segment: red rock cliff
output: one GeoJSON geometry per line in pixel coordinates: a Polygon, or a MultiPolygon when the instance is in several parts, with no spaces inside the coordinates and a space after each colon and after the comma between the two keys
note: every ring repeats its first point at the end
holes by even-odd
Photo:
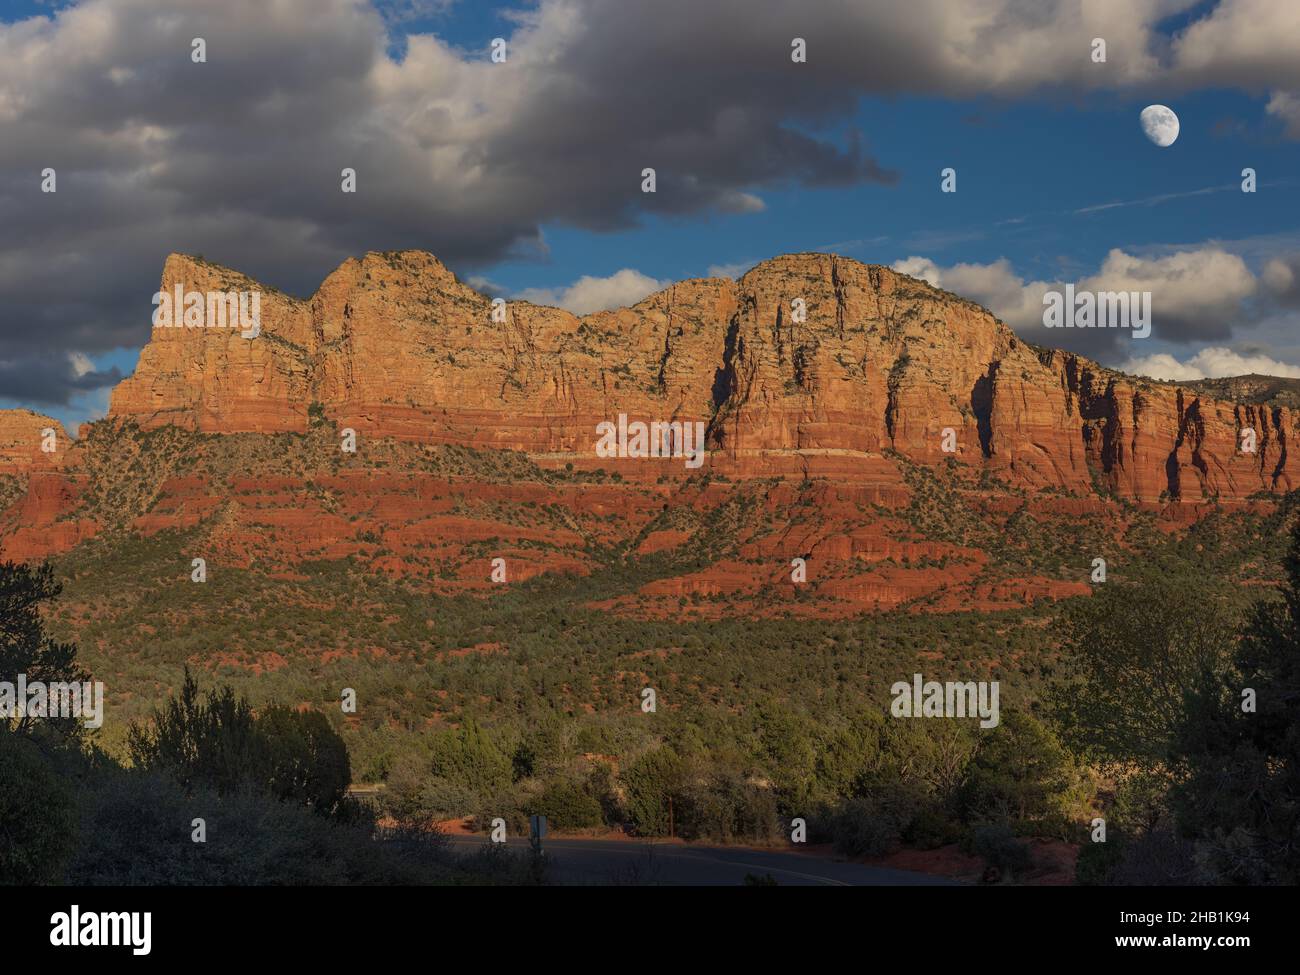
{"type": "Polygon", "coordinates": [[[71,442],[61,424],[52,418],[26,410],[0,410],[0,475],[25,474],[35,471],[45,471],[59,468],[65,462],[71,442]]]}
{"type": "Polygon", "coordinates": [[[983,308],[887,268],[821,254],[786,255],[763,263],[741,278],[682,281],[629,308],[579,317],[558,309],[510,301],[505,322],[493,322],[491,300],[468,288],[431,255],[409,250],[346,261],[306,302],[285,296],[224,268],[173,254],[164,265],[162,289],[261,291],[261,335],[247,340],[237,329],[155,328],[134,375],[113,390],[110,417],[131,417],[145,427],[174,424],[209,432],[303,431],[314,402],[335,422],[365,435],[522,450],[555,462],[595,463],[596,424],[625,412],[631,419],[705,421],[712,469],[740,476],[822,473],[846,477],[878,469],[887,449],[928,465],[942,460],[943,429],[956,431],[958,458],[1022,487],[1114,492],[1136,500],[1240,500],[1256,492],[1290,490],[1296,471],[1294,419],[1289,411],[1205,399],[1177,386],[1124,376],[1078,356],[1030,347],[983,308]],[[1238,448],[1245,427],[1256,430],[1257,452],[1244,455],[1238,448]]]}

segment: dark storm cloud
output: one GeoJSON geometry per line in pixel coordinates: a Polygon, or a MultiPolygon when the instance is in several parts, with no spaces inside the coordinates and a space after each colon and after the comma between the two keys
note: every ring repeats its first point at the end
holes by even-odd
{"type": "Polygon", "coordinates": [[[123,374],[116,368],[105,371],[80,371],[75,362],[63,355],[39,353],[12,361],[0,361],[0,388],[4,389],[6,396],[22,402],[44,407],[68,406],[73,393],[91,391],[118,382],[123,374]]]}
{"type": "Polygon", "coordinates": [[[1300,308],[1300,252],[1292,252],[1271,260],[1265,265],[1262,277],[1266,288],[1272,298],[1280,307],[1293,309],[1300,308]]]}

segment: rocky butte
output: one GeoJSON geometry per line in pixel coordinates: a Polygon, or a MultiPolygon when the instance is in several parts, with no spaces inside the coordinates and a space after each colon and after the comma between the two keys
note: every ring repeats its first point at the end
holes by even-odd
{"type": "MultiPolygon", "coordinates": [[[[981,553],[924,538],[889,517],[912,497],[907,470],[958,467],[990,488],[987,517],[1026,505],[1065,516],[1147,510],[1174,526],[1194,520],[1211,505],[1243,505],[1253,497],[1290,491],[1297,471],[1293,412],[1281,406],[1206,397],[1191,387],[1129,377],[1072,354],[1031,346],[979,305],[884,267],[823,254],[789,254],[761,263],[737,280],[714,278],[681,281],[628,308],[582,316],[525,302],[507,302],[504,316],[427,252],[403,250],[346,260],[308,299],[297,299],[201,259],[173,254],[164,263],[160,291],[261,292],[261,335],[249,340],[236,329],[156,328],[133,375],[113,389],[108,416],[50,455],[39,450],[39,430],[57,423],[24,411],[0,412],[0,546],[7,557],[34,557],[64,550],[115,525],[147,534],[164,528],[202,526],[244,559],[269,550],[290,557],[333,557],[365,551],[364,533],[383,535],[393,571],[403,571],[416,545],[453,538],[516,538],[531,553],[551,544],[560,555],[534,558],[530,571],[584,570],[584,546],[622,541],[645,553],[682,545],[693,527],[661,523],[663,511],[707,509],[751,483],[780,527],[736,534],[735,560],[698,575],[654,582],[649,593],[736,592],[752,582],[752,560],[774,565],[772,582],[782,581],[792,555],[819,557],[822,584],[853,605],[893,605],[942,584],[878,566],[867,583],[851,572],[833,581],[824,566],[949,557],[978,568],[981,553]],[[185,450],[162,460],[111,438],[112,431],[169,429],[178,435],[306,435],[356,430],[360,456],[384,456],[383,474],[340,471],[337,448],[273,480],[230,468],[185,468],[185,450]],[[410,451],[440,447],[523,454],[534,470],[618,473],[616,484],[531,487],[504,478],[487,487],[421,475],[410,451]],[[674,459],[597,457],[598,426],[625,422],[703,427],[705,454],[698,470],[674,459]],[[488,496],[519,506],[557,505],[577,519],[562,529],[460,514],[488,496]],[[814,526],[786,510],[810,482],[821,517],[814,526]],[[288,536],[266,546],[270,509],[288,536]],[[1239,450],[1244,428],[1255,430],[1255,453],[1239,450]],[[956,433],[954,454],[942,450],[946,427],[956,433]],[[334,497],[316,506],[327,475],[334,497]],[[345,518],[345,494],[359,507],[345,518]]],[[[1010,601],[1052,593],[1052,584],[1028,578],[1010,601]]]]}
{"type": "Polygon", "coordinates": [[[578,317],[559,309],[511,301],[505,322],[493,322],[490,299],[467,287],[430,254],[406,250],[345,261],[306,301],[287,297],[222,267],[174,254],[165,261],[161,289],[262,290],[263,336],[249,341],[233,330],[155,329],[135,372],[113,390],[109,418],[131,418],[146,428],[172,423],[207,433],[305,431],[312,403],[339,426],[370,436],[513,450],[581,465],[593,462],[597,425],[623,414],[645,421],[706,421],[710,468],[740,477],[798,474],[854,475],[891,449],[926,465],[944,460],[940,433],[949,426],[957,432],[957,458],[1029,489],[1049,486],[1090,495],[1099,490],[1137,501],[1242,500],[1257,492],[1290,490],[1296,469],[1291,411],[1206,399],[1180,386],[1127,377],[1072,354],[1032,347],[983,308],[887,268],[822,254],[783,255],[758,265],[738,280],[716,278],[681,281],[629,308],[578,317]],[[1257,453],[1240,453],[1240,430],[1257,431],[1257,453]],[[806,321],[792,321],[791,302],[806,302],[806,321]]]}

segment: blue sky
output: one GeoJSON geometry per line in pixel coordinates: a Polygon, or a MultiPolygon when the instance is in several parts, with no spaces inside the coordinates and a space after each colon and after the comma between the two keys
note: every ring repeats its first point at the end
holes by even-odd
{"type": "Polygon", "coordinates": [[[754,262],[781,252],[832,249],[870,263],[885,263],[918,253],[951,263],[1006,257],[1028,273],[1053,274],[1069,268],[1095,267],[1111,247],[1140,248],[1215,238],[1229,239],[1295,231],[1300,210],[1297,145],[1279,140],[1256,99],[1218,92],[1171,100],[1183,126],[1176,144],[1162,150],[1142,135],[1137,119],[1145,100],[1087,105],[997,105],[917,99],[865,102],[852,123],[876,135],[871,142],[882,163],[899,172],[898,184],[818,189],[775,187],[760,192],[767,209],[762,213],[683,220],[646,217],[643,227],[627,232],[596,235],[547,226],[550,261],[501,264],[490,276],[508,286],[554,285],[582,273],[603,274],[630,265],[661,279],[696,276],[711,264],[754,262]],[[1244,166],[1255,167],[1265,191],[1252,196],[1239,191],[1244,166]],[[950,166],[957,170],[957,193],[940,193],[940,170],[950,166]],[[1215,135],[1215,125],[1227,118],[1246,127],[1249,135],[1215,135]],[[1083,209],[1113,202],[1127,205],[1089,212],[1083,209]]]}
{"type": "MultiPolygon", "coordinates": [[[[425,246],[467,277],[515,296],[531,289],[559,293],[585,275],[602,278],[626,269],[663,282],[746,267],[780,253],[827,250],[870,263],[890,264],[917,257],[933,263],[936,275],[958,264],[987,268],[1003,260],[1021,282],[1081,280],[1097,274],[1113,250],[1153,262],[1176,252],[1224,249],[1262,282],[1268,262],[1289,261],[1300,249],[1300,146],[1284,115],[1270,109],[1270,92],[1289,89],[1289,81],[1192,84],[1175,73],[1154,72],[1150,81],[1092,87],[1089,82],[1005,91],[993,82],[970,94],[929,92],[943,83],[897,84],[898,91],[853,93],[849,108],[822,120],[788,112],[779,124],[845,154],[858,137],[876,164],[897,177],[890,183],[858,178],[829,185],[790,166],[760,180],[740,180],[734,188],[762,200],[762,210],[738,213],[710,205],[675,207],[669,194],[630,194],[625,203],[635,215],[625,225],[593,229],[590,213],[546,214],[534,224],[545,246],[524,243],[487,253],[447,254],[438,233],[404,225],[388,241],[383,226],[332,227],[331,245],[291,266],[217,241],[204,254],[292,292],[305,293],[336,265],[339,254],[397,246],[425,246]],[[1144,138],[1138,112],[1151,102],[1168,105],[1178,114],[1182,130],[1173,146],[1161,149],[1144,138]],[[957,170],[957,193],[940,193],[940,170],[957,170]],[[1257,170],[1258,193],[1240,192],[1242,168],[1257,170]]],[[[1220,336],[1205,322],[1161,329],[1139,350],[1114,347],[1083,350],[1113,364],[1164,353],[1183,364],[1207,343],[1300,365],[1295,313],[1286,303],[1267,304],[1265,288],[1249,286],[1231,327],[1220,336]]],[[[485,3],[417,3],[380,4],[387,28],[386,56],[401,64],[409,36],[432,35],[466,62],[482,61],[493,36],[513,38],[533,6],[508,7],[485,3]]],[[[71,424],[104,410],[108,385],[65,393],[65,403],[6,397],[0,384],[0,406],[29,405],[71,424]]],[[[147,332],[147,293],[141,300],[143,327],[121,332],[137,342],[76,350],[97,374],[130,373],[147,332]]],[[[1218,9],[1215,3],[1198,3],[1154,26],[1167,37],[1218,9]]],[[[51,11],[50,4],[2,0],[0,18],[10,24],[51,11]]],[[[191,241],[156,239],[155,279],[166,253],[191,241]]],[[[969,295],[990,304],[999,285],[989,280],[987,293],[969,295]]],[[[629,168],[618,176],[636,185],[640,174],[629,168]]],[[[818,58],[818,38],[809,40],[810,62],[818,58]]]]}
{"type": "MultiPolygon", "coordinates": [[[[1071,266],[1095,268],[1108,250],[1300,231],[1300,144],[1281,138],[1281,124],[1265,115],[1261,98],[1224,90],[1177,95],[1156,87],[1123,98],[1104,93],[1087,99],[1037,98],[1018,103],[986,99],[864,98],[854,116],[834,128],[865,132],[881,163],[900,174],[897,185],[809,189],[775,186],[761,190],[765,212],[703,219],[656,219],[649,199],[642,228],[596,235],[560,226],[544,226],[550,260],[501,263],[487,275],[509,289],[559,286],[583,274],[606,275],[628,266],[663,280],[703,275],[709,266],[751,263],[785,252],[831,249],[869,263],[887,263],[921,252],[944,263],[985,262],[1002,255],[1029,273],[1053,274],[1071,266]],[[1175,145],[1163,150],[1146,139],[1137,123],[1140,110],[1150,103],[1166,103],[1178,113],[1182,129],[1175,145]],[[1251,197],[1240,192],[1240,170],[1254,166],[1269,192],[1251,197]],[[948,166],[958,169],[958,193],[939,193],[940,171],[948,166]],[[1148,201],[1083,215],[1080,208],[1123,201],[1148,201]],[[1213,188],[1225,191],[1158,202],[1158,197],[1213,188]]],[[[441,13],[393,23],[395,55],[407,33],[433,33],[469,52],[485,51],[492,38],[510,32],[509,7],[476,3],[450,5],[441,13]]],[[[1165,22],[1174,30],[1214,4],[1202,3],[1165,22]]]]}

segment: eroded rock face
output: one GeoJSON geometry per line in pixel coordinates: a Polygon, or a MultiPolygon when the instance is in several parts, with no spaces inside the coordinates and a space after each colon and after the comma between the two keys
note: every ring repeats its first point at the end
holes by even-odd
{"type": "MultiPolygon", "coordinates": [[[[36,559],[64,553],[99,535],[107,544],[176,531],[217,566],[257,567],[274,578],[294,578],[304,562],[351,560],[443,593],[492,591],[489,556],[506,560],[512,582],[543,573],[596,574],[600,553],[625,549],[681,565],[592,605],[641,618],[667,617],[688,604],[706,615],[837,617],[901,607],[917,612],[992,610],[1085,594],[1093,552],[1066,553],[1058,566],[1047,559],[1062,526],[1088,519],[1100,537],[1122,538],[1135,517],[1153,513],[1161,530],[1176,533],[1225,501],[1258,512],[1273,505],[1251,495],[1292,489],[1294,420],[1290,410],[1209,399],[1186,387],[1126,377],[1078,356],[1028,346],[981,307],[889,269],[825,255],[788,255],[763,263],[740,278],[681,281],[632,307],[585,316],[514,301],[497,322],[491,303],[422,251],[347,260],[308,301],[285,296],[225,268],[173,254],[165,263],[162,291],[260,292],[260,334],[246,339],[239,328],[156,327],[134,374],[113,391],[109,418],[70,441],[57,422],[27,411],[0,411],[0,558],[36,559]],[[598,457],[598,424],[699,422],[708,453],[698,468],[680,458],[598,457]],[[338,431],[350,426],[360,437],[356,454],[341,453],[338,431]],[[1246,430],[1253,432],[1255,452],[1239,450],[1246,430]]],[[[189,554],[177,553],[176,573],[188,579],[189,554]]]]}
{"type": "Polygon", "coordinates": [[[315,342],[308,304],[265,287],[239,273],[193,258],[172,254],[165,263],[159,291],[171,295],[179,284],[183,292],[260,292],[261,335],[253,339],[244,338],[239,327],[155,327],[133,375],[113,388],[110,415],[139,417],[143,426],[175,425],[203,432],[261,432],[300,431],[305,429],[311,394],[310,351],[315,342]]]}
{"type": "Polygon", "coordinates": [[[0,475],[23,475],[33,471],[55,470],[64,464],[72,443],[59,421],[28,410],[0,410],[0,475]]]}
{"type": "Polygon", "coordinates": [[[1123,376],[1077,356],[1029,347],[983,308],[889,269],[818,253],[787,255],[762,263],[740,279],[685,280],[629,308],[579,318],[562,310],[511,301],[504,322],[493,320],[491,300],[467,287],[428,253],[407,251],[348,260],[305,302],[266,289],[235,272],[176,254],[166,260],[161,289],[261,290],[261,336],[249,340],[234,329],[156,328],[134,375],[113,390],[110,417],[131,418],[146,428],[172,423],[208,433],[302,431],[312,409],[364,436],[522,450],[547,462],[616,468],[635,478],[686,472],[676,461],[611,463],[595,456],[596,425],[625,413],[631,421],[704,421],[712,470],[738,477],[820,474],[863,483],[891,479],[878,460],[888,449],[931,466],[945,459],[944,430],[955,433],[956,457],[1017,486],[1117,495],[1135,500],[1241,500],[1257,492],[1290,490],[1296,466],[1292,412],[1205,399],[1177,386],[1123,376]],[[1240,451],[1245,428],[1255,431],[1255,453],[1240,451]]]}

